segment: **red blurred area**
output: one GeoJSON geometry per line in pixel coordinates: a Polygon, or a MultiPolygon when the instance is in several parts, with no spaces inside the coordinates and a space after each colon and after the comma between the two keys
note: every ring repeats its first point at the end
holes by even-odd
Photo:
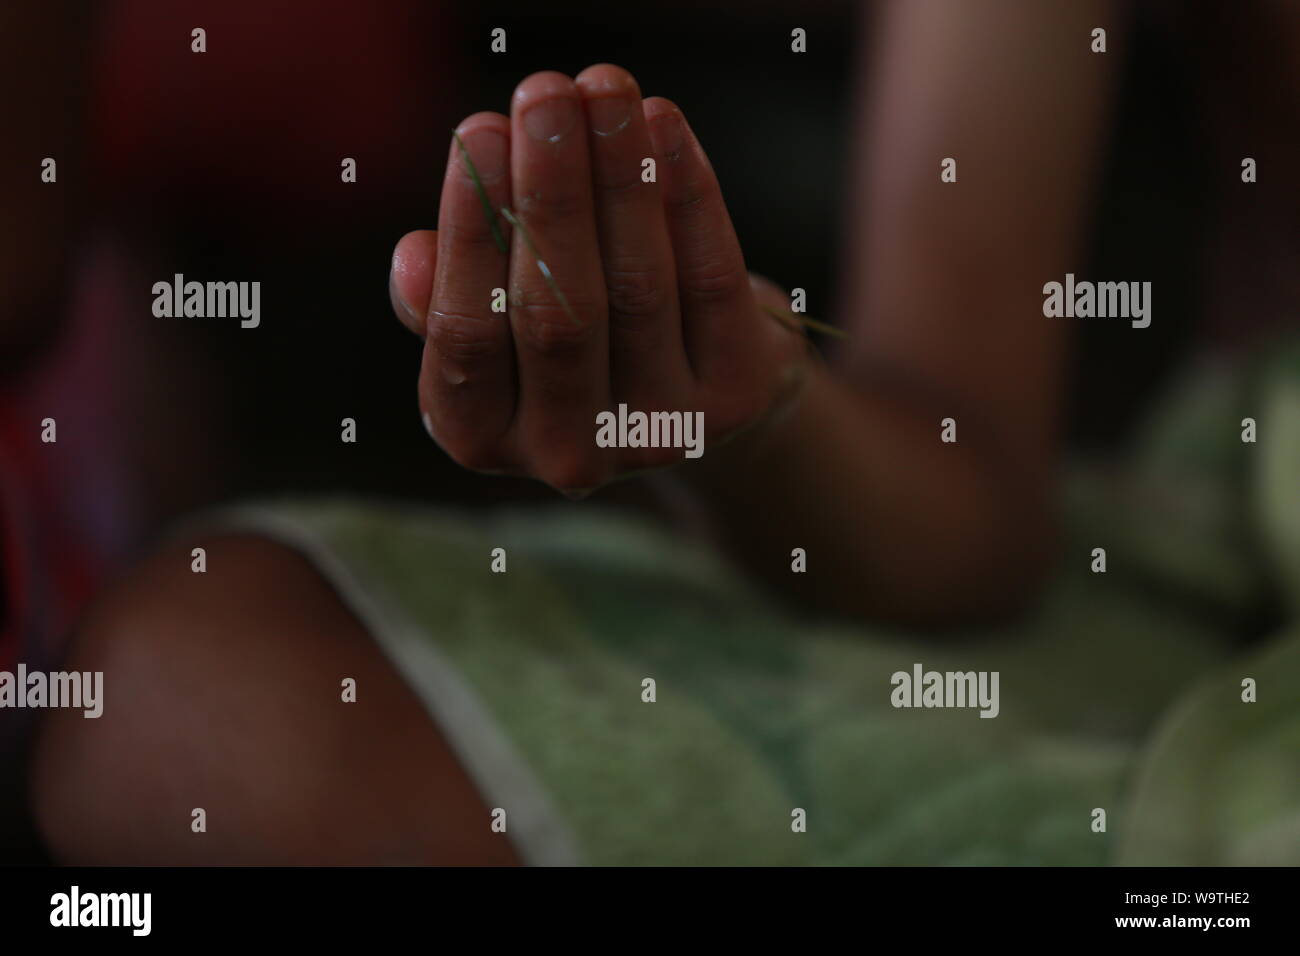
{"type": "Polygon", "coordinates": [[[337,189],[342,158],[356,158],[368,201],[399,196],[420,178],[435,142],[441,145],[447,132],[436,122],[461,71],[446,4],[401,0],[373,4],[303,0],[264,0],[255,4],[233,4],[212,0],[180,4],[163,0],[117,0],[104,19],[96,64],[90,124],[97,193],[113,200],[118,211],[224,220],[250,234],[262,234],[271,209],[274,223],[310,228],[337,223],[337,217],[365,214],[342,203],[337,189]],[[205,29],[207,53],[191,52],[193,29],[205,29]]]}
{"type": "MultiPolygon", "coordinates": [[[[87,183],[78,183],[80,224],[96,221],[92,242],[65,241],[69,295],[57,340],[0,385],[0,530],[4,596],[0,626],[0,668],[50,659],[95,588],[165,516],[140,478],[133,433],[147,432],[167,398],[145,394],[133,383],[151,368],[148,352],[169,350],[169,340],[140,332],[155,255],[179,241],[214,232],[252,262],[289,248],[302,259],[385,217],[417,195],[431,208],[428,187],[454,121],[453,89],[464,85],[455,24],[447,4],[406,0],[370,4],[328,0],[273,0],[236,4],[216,0],[118,0],[95,7],[85,132],[87,183]],[[358,186],[340,189],[341,161],[348,156],[358,161],[358,186]],[[58,420],[59,443],[40,443],[40,422],[47,416],[58,420]],[[192,51],[194,28],[206,30],[206,53],[192,51]]],[[[183,485],[202,457],[198,449],[167,445],[169,459],[153,478],[183,485]]]]}

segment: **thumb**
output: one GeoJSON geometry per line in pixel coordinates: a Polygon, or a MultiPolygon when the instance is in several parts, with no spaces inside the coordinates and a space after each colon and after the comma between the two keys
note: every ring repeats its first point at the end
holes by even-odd
{"type": "Polygon", "coordinates": [[[390,301],[395,313],[405,326],[417,335],[424,336],[426,318],[430,303],[437,259],[437,231],[421,230],[408,233],[397,244],[391,262],[389,284],[390,301]]]}

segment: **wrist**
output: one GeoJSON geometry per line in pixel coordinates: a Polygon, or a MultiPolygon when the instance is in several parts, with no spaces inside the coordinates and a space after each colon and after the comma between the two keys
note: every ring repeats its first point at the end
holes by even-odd
{"type": "Polygon", "coordinates": [[[700,459],[686,463],[670,472],[677,480],[696,491],[705,492],[721,487],[733,487],[732,482],[774,458],[797,459],[810,404],[819,390],[819,383],[826,373],[824,365],[807,358],[802,358],[780,374],[774,387],[774,398],[766,410],[754,420],[728,434],[714,439],[710,447],[700,459]]]}

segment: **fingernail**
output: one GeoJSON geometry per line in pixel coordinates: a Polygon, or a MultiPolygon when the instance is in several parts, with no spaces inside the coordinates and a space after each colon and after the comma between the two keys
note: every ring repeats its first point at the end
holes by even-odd
{"type": "MultiPolygon", "coordinates": [[[[467,140],[465,134],[461,134],[461,138],[481,181],[486,183],[498,180],[506,173],[509,155],[508,144],[504,136],[494,130],[488,129],[480,129],[471,133],[467,140]]],[[[467,178],[472,178],[461,154],[459,158],[463,172],[467,178]]]]}
{"type": "Polygon", "coordinates": [[[432,439],[434,438],[433,427],[429,414],[426,412],[422,412],[422,422],[428,436],[432,439]]]}
{"type": "Polygon", "coordinates": [[[632,105],[629,99],[619,96],[607,96],[587,100],[587,110],[592,129],[597,135],[606,136],[619,132],[629,124],[632,114],[632,105]]]}
{"type": "Polygon", "coordinates": [[[390,268],[389,285],[390,299],[398,305],[414,324],[419,325],[423,324],[423,319],[417,316],[413,309],[401,294],[400,289],[395,280],[395,272],[397,265],[397,259],[395,255],[390,268]]]}
{"type": "Polygon", "coordinates": [[[580,109],[576,100],[569,96],[560,96],[552,97],[529,108],[523,116],[523,126],[528,134],[539,141],[554,143],[559,141],[575,125],[580,109]]]}

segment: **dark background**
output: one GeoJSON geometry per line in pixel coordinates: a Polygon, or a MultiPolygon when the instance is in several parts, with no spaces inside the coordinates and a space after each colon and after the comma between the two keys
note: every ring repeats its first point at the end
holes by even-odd
{"type": "MultiPolygon", "coordinates": [[[[138,436],[143,447],[192,455],[204,463],[162,494],[170,512],[248,494],[336,489],[476,501],[548,494],[528,482],[480,479],[457,470],[422,433],[414,396],[421,348],[391,316],[385,286],[392,245],[409,228],[433,228],[450,129],[466,115],[484,108],[506,112],[514,85],[534,70],[555,69],[574,75],[592,62],[617,62],[637,75],[645,95],[667,95],[685,110],[718,171],[750,269],[807,291],[812,314],[833,317],[843,234],[861,6],[851,3],[817,3],[798,12],[811,37],[809,55],[789,55],[789,15],[733,5],[636,9],[635,5],[566,4],[569,14],[540,13],[538,4],[466,4],[439,9],[417,2],[381,24],[411,45],[401,71],[384,54],[382,29],[361,38],[333,28],[318,11],[291,20],[259,18],[290,46],[257,46],[221,31],[257,29],[231,13],[209,31],[207,55],[188,53],[188,28],[195,13],[165,14],[178,35],[165,63],[193,74],[169,94],[164,65],[136,60],[134,73],[154,75],[158,114],[176,125],[143,144],[117,145],[108,162],[127,168],[127,183],[101,178],[90,203],[112,243],[125,246],[136,267],[126,307],[146,338],[168,338],[164,353],[191,364],[185,375],[128,377],[145,405],[186,411],[138,436]],[[153,320],[148,286],[177,272],[196,279],[262,280],[262,326],[248,331],[222,319],[153,320]],[[312,115],[329,119],[298,139],[277,134],[261,149],[248,128],[248,110],[260,90],[271,90],[276,104],[312,104],[312,115]],[[359,443],[347,446],[337,439],[345,415],[358,420],[359,443]],[[190,86],[213,90],[199,116],[183,95],[190,86]],[[507,29],[508,54],[487,53],[490,30],[507,29]],[[341,156],[358,159],[358,183],[339,182],[341,156]]],[[[1139,16],[1136,35],[1117,54],[1128,63],[1112,149],[1099,191],[1088,275],[1141,276],[1160,290],[1160,312],[1182,320],[1155,323],[1140,336],[1126,335],[1122,323],[1078,323],[1073,376],[1070,434],[1077,445],[1102,449],[1123,440],[1139,409],[1196,334],[1197,300],[1193,284],[1207,204],[1206,171],[1185,61],[1173,40],[1139,16]]],[[[112,127],[116,117],[100,114],[95,125],[112,127]]],[[[276,133],[274,116],[253,115],[276,133]]]]}

